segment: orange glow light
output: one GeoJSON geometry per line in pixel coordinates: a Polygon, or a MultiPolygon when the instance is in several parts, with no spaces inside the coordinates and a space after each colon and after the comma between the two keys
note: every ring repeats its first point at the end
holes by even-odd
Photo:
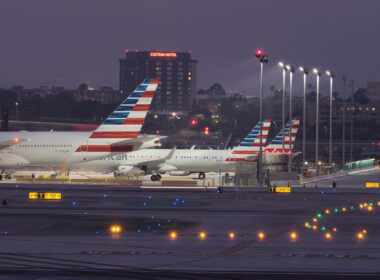
{"type": "Polygon", "coordinates": [[[120,233],[121,231],[121,227],[118,225],[113,225],[112,227],[111,225],[110,231],[113,233],[120,233]]]}
{"type": "Polygon", "coordinates": [[[343,206],[342,211],[345,212],[346,210],[345,206],[344,208],[343,206]]]}
{"type": "Polygon", "coordinates": [[[263,240],[265,238],[265,234],[263,232],[259,232],[258,234],[258,238],[261,240],[263,240]]]}
{"type": "Polygon", "coordinates": [[[150,57],[177,57],[177,53],[173,52],[150,52],[150,57]]]}
{"type": "Polygon", "coordinates": [[[364,239],[364,234],[361,232],[360,232],[357,234],[357,238],[360,240],[364,239]]]}
{"type": "Polygon", "coordinates": [[[362,230],[362,233],[366,234],[368,232],[365,230],[366,229],[362,230]]]}
{"type": "Polygon", "coordinates": [[[177,238],[177,232],[173,231],[170,233],[170,238],[173,240],[177,238]]]}
{"type": "Polygon", "coordinates": [[[297,238],[297,233],[295,232],[291,232],[290,235],[290,237],[292,240],[296,240],[297,238]]]}
{"type": "Polygon", "coordinates": [[[337,232],[337,228],[335,226],[333,229],[334,232],[337,232]]]}
{"type": "Polygon", "coordinates": [[[201,232],[199,235],[199,236],[201,239],[205,239],[206,237],[206,233],[205,232],[201,232]]]}

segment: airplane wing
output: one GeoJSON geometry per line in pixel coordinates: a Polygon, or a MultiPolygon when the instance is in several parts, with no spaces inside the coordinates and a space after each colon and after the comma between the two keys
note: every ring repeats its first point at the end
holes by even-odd
{"type": "Polygon", "coordinates": [[[128,160],[128,165],[139,166],[146,166],[149,168],[155,167],[160,165],[161,164],[166,162],[166,161],[171,159],[176,149],[176,147],[174,147],[166,156],[160,159],[151,160],[137,161],[133,161],[129,162],[128,160]]]}
{"type": "Polygon", "coordinates": [[[166,156],[160,159],[155,160],[133,161],[128,161],[128,165],[122,165],[118,166],[118,171],[121,173],[127,173],[137,168],[139,171],[148,170],[153,170],[151,169],[158,171],[162,170],[169,171],[176,170],[176,167],[169,165],[165,164],[166,161],[170,159],[173,155],[175,151],[176,147],[174,147],[166,156]],[[139,168],[143,166],[146,168],[139,168]]]}

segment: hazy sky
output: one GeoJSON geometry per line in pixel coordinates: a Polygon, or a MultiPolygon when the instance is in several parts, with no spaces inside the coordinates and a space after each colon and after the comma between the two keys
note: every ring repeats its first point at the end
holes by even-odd
{"type": "MultiPolygon", "coordinates": [[[[379,65],[380,39],[379,33],[380,21],[380,1],[362,0],[259,0],[198,0],[194,1],[176,0],[61,0],[0,0],[0,88],[18,84],[27,87],[37,87],[41,85],[63,85],[67,88],[75,88],[83,81],[95,87],[106,85],[118,88],[119,58],[124,58],[124,49],[192,51],[193,58],[198,60],[198,87],[206,88],[218,81],[226,88],[256,94],[258,86],[259,65],[252,57],[253,51],[260,46],[269,54],[270,63],[265,66],[265,88],[267,92],[270,85],[281,86],[281,71],[277,65],[279,60],[311,68],[316,66],[322,69],[332,69],[336,74],[336,89],[341,90],[341,76],[346,75],[349,79],[354,78],[359,86],[365,86],[368,80],[380,81],[379,65]]],[[[301,74],[297,73],[294,83],[297,92],[302,82],[301,74]]],[[[324,77],[322,81],[322,90],[327,88],[328,79],[324,77]]],[[[309,74],[312,84],[316,79],[309,74]]]]}

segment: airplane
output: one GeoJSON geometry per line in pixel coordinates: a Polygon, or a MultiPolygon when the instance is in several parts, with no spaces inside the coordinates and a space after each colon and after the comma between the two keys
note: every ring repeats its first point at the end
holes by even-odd
{"type": "Polygon", "coordinates": [[[260,122],[254,127],[238,146],[231,150],[219,150],[189,149],[147,149],[120,155],[105,157],[104,159],[91,161],[81,165],[81,167],[93,170],[117,170],[119,174],[136,173],[152,174],[151,180],[156,181],[161,179],[160,173],[171,172],[183,172],[178,175],[187,175],[191,173],[199,173],[199,178],[204,179],[206,172],[231,172],[235,170],[236,162],[256,161],[258,156],[260,143],[260,125],[262,125],[262,143],[264,147],[272,120],[268,119],[260,122]]]}
{"type": "Polygon", "coordinates": [[[159,138],[156,136],[139,136],[141,129],[158,85],[158,79],[149,79],[144,80],[107,118],[98,128],[93,131],[33,132],[0,132],[0,167],[5,168],[12,168],[24,166],[49,166],[56,167],[76,163],[80,163],[128,152],[134,151],[140,148],[150,147],[159,138]]]}

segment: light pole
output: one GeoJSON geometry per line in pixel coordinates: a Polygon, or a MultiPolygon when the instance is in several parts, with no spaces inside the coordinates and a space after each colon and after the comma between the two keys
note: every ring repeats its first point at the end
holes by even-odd
{"type": "Polygon", "coordinates": [[[328,70],[327,69],[326,73],[330,78],[330,104],[329,121],[329,163],[330,169],[332,166],[332,111],[333,85],[334,73],[328,70]]]}
{"type": "Polygon", "coordinates": [[[18,122],[19,118],[19,107],[18,109],[19,103],[17,102],[15,102],[16,110],[16,119],[18,122]]]}
{"type": "Polygon", "coordinates": [[[306,167],[306,83],[308,72],[309,71],[305,68],[301,66],[300,68],[299,66],[299,70],[303,72],[303,98],[304,96],[303,105],[303,119],[302,123],[303,135],[303,166],[306,167]]]}
{"type": "Polygon", "coordinates": [[[351,133],[350,140],[350,162],[354,161],[353,160],[353,134],[354,110],[355,110],[354,103],[354,80],[351,80],[352,91],[351,102],[351,124],[350,135],[351,133]]]}
{"type": "Polygon", "coordinates": [[[319,156],[318,152],[319,152],[318,148],[319,142],[319,85],[321,73],[317,70],[319,69],[313,69],[313,71],[316,75],[316,142],[315,146],[316,145],[315,149],[316,149],[315,161],[317,177],[319,174],[319,170],[318,165],[319,161],[318,160],[319,156]]]}
{"type": "Polygon", "coordinates": [[[255,57],[259,59],[260,65],[260,98],[259,113],[260,131],[259,160],[259,184],[261,187],[263,182],[262,169],[262,118],[263,120],[262,112],[263,92],[263,67],[264,63],[268,63],[268,55],[264,54],[262,50],[258,49],[256,52],[255,57]]]}
{"type": "Polygon", "coordinates": [[[288,168],[288,172],[291,172],[292,166],[292,152],[291,148],[292,140],[292,124],[293,126],[292,117],[292,89],[293,75],[295,71],[295,69],[293,66],[287,65],[286,67],[290,74],[289,77],[289,118],[290,122],[289,139],[289,155],[288,168]]]}
{"type": "Polygon", "coordinates": [[[343,115],[343,130],[342,135],[343,133],[342,140],[342,169],[344,169],[345,163],[345,141],[346,135],[345,131],[346,127],[346,77],[343,77],[343,115]]]}
{"type": "Polygon", "coordinates": [[[284,153],[285,149],[285,135],[284,131],[285,127],[285,93],[286,75],[286,69],[285,65],[281,62],[279,62],[279,66],[283,69],[282,84],[282,150],[284,153]]]}

